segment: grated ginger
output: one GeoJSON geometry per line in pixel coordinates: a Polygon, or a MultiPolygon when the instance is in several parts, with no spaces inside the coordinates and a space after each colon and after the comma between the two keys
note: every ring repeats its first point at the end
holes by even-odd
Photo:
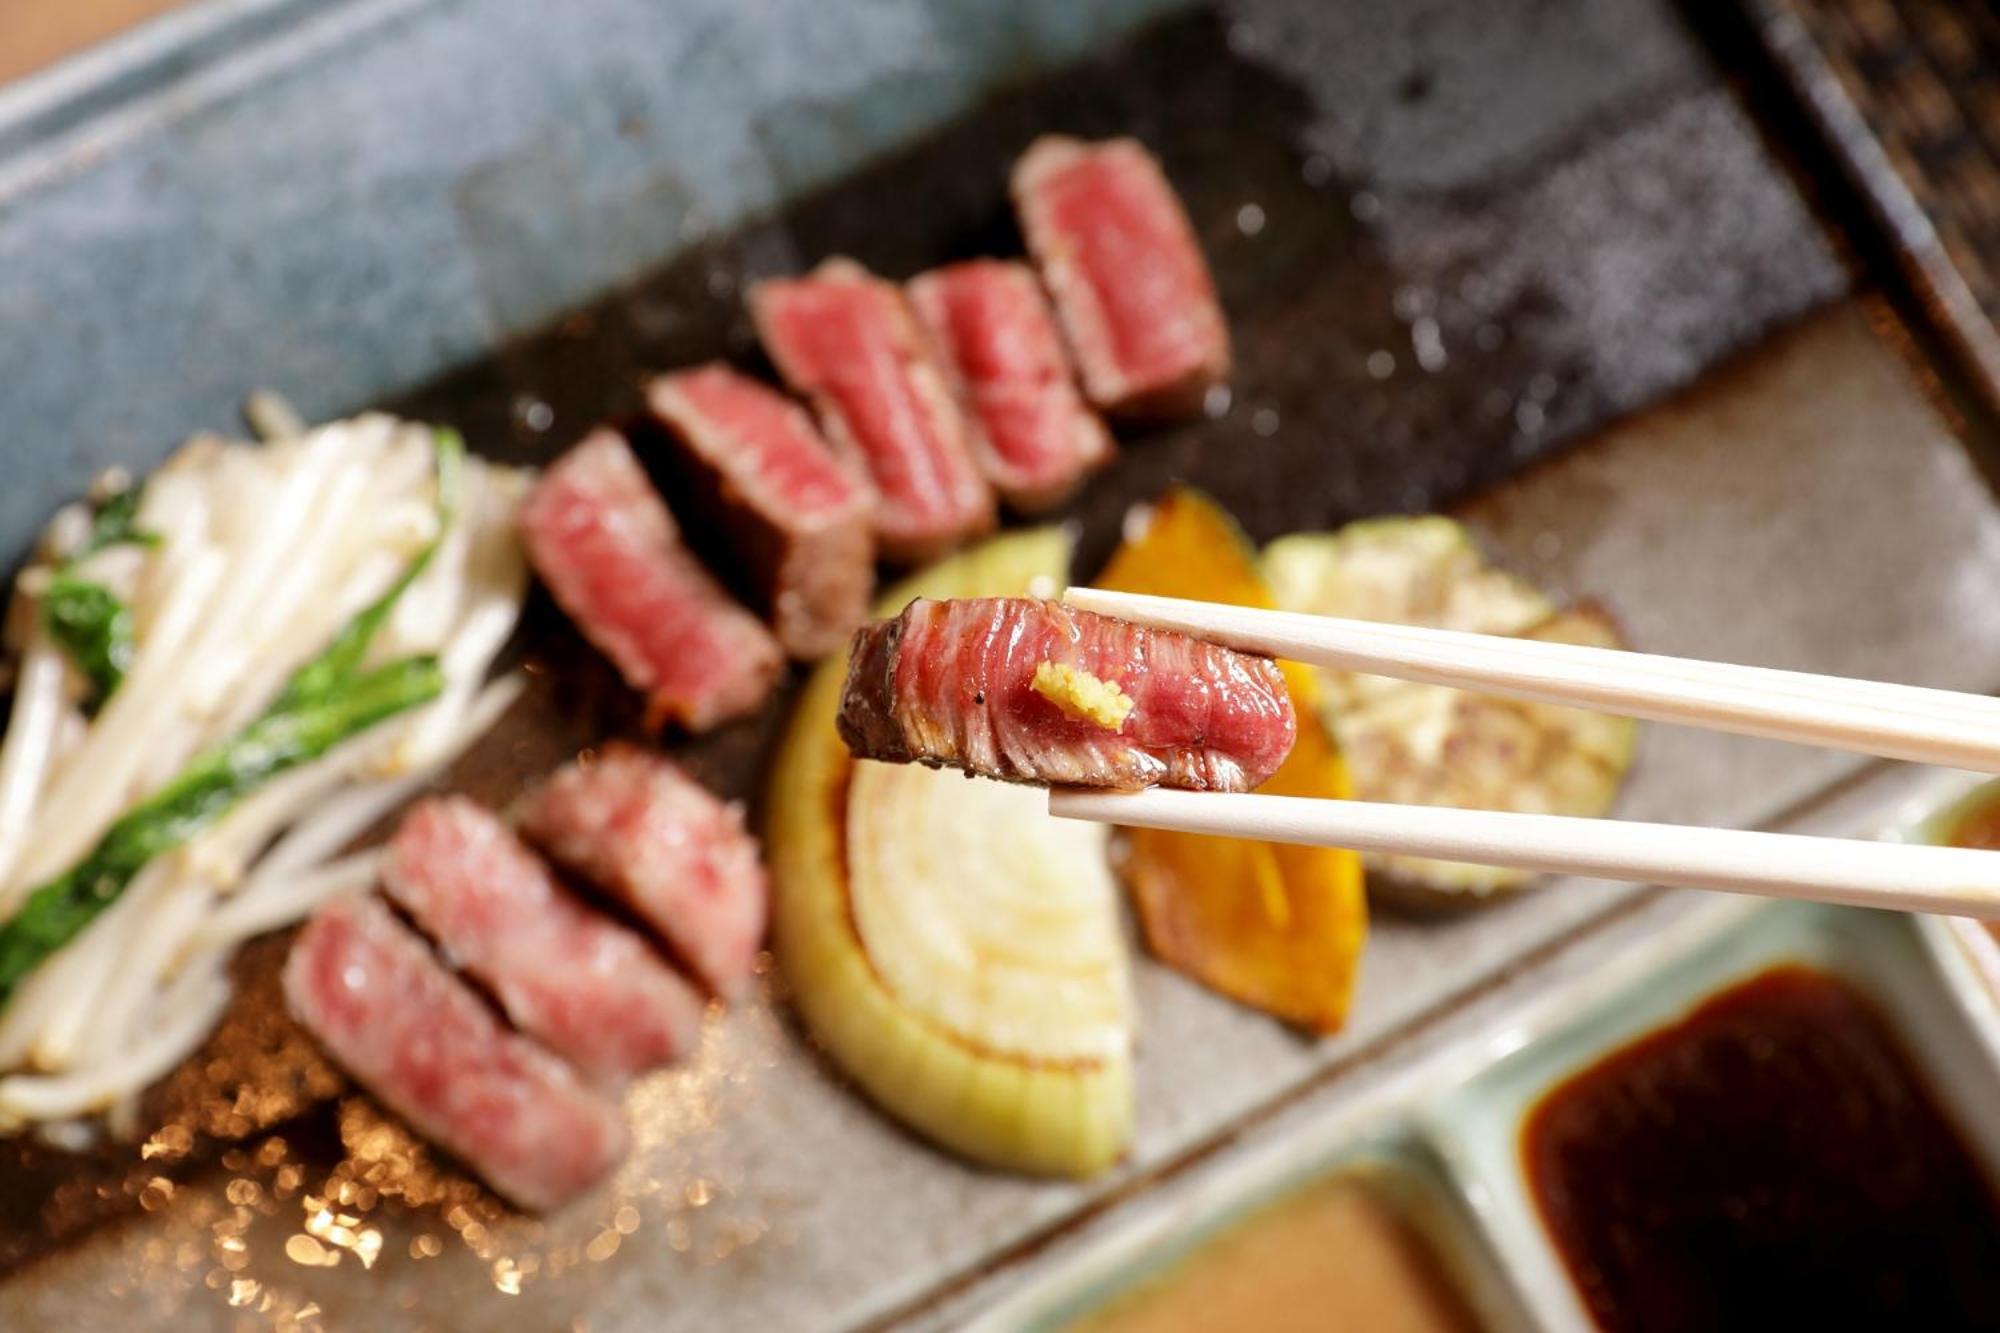
{"type": "Polygon", "coordinates": [[[1031,684],[1035,691],[1052,702],[1068,716],[1090,722],[1108,731],[1120,731],[1135,706],[1133,699],[1116,684],[1070,666],[1046,660],[1037,666],[1031,684]]]}

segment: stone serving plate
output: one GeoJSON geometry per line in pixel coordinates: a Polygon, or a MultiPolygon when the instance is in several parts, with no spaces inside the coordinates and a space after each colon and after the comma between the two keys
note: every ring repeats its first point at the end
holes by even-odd
{"type": "MultiPolygon", "coordinates": [[[[1603,596],[1649,649],[1986,691],[2000,683],[2000,517],[1916,334],[1807,203],[1791,159],[1740,103],[1705,31],[1655,0],[1172,3],[938,0],[206,0],[0,94],[0,564],[102,465],[149,466],[190,431],[228,427],[246,390],[277,387],[314,418],[380,405],[457,425],[481,451],[532,464],[632,402],[642,373],[717,355],[756,364],[740,301],[744,283],[843,251],[898,277],[944,259],[1016,247],[1003,194],[1006,165],[1037,132],[1140,133],[1183,189],[1231,316],[1240,360],[1231,403],[1208,419],[1137,438],[1073,506],[1086,576],[1110,548],[1125,510],[1180,479],[1214,491],[1259,539],[1384,511],[1451,509],[1507,564],[1568,593],[1603,596]]],[[[909,1138],[856,1097],[795,1029],[775,977],[753,1004],[711,1022],[699,1057],[632,1090],[635,1156],[603,1194],[549,1219],[521,1219],[405,1139],[360,1096],[278,1096],[314,1057],[269,987],[280,939],[245,953],[238,1006],[211,1047],[158,1096],[171,1136],[86,1157],[0,1143],[0,1327],[645,1329],[955,1327],[1032,1287],[1052,1268],[1325,1119],[1360,1113],[1386,1085],[1703,899],[1568,880],[1449,920],[1377,914],[1358,1005],[1342,1035],[1313,1041],[1143,963],[1137,1130],[1127,1162],[1088,1185],[1029,1182],[969,1169],[909,1138]]],[[[1847,757],[1659,728],[1647,734],[1623,814],[1744,826],[1812,821],[1894,782],[1847,757]]],[[[637,726],[623,690],[545,605],[535,606],[521,652],[544,668],[530,697],[450,780],[495,802],[578,747],[637,726]]],[[[754,721],[674,751],[708,783],[755,805],[790,692],[754,721]]]]}

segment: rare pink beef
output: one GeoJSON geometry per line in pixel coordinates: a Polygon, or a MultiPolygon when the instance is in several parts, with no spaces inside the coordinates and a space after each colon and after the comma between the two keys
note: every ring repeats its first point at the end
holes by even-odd
{"type": "Polygon", "coordinates": [[[698,1039],[704,1001],[640,936],[582,902],[556,882],[548,867],[494,814],[465,797],[427,799],[409,811],[388,847],[383,872],[384,890],[440,945],[448,960],[487,987],[519,1029],[566,1057],[589,1078],[612,1085],[689,1053],[698,1039]]]}
{"type": "Polygon", "coordinates": [[[593,759],[566,766],[524,799],[519,813],[521,830],[559,862],[607,892],[658,932],[692,971],[725,998],[740,996],[751,979],[768,912],[768,887],[757,844],[744,827],[741,807],[720,801],[661,754],[614,741],[593,759]]]}
{"type": "Polygon", "coordinates": [[[751,309],[763,344],[787,384],[813,402],[829,442],[864,465],[877,493],[875,528],[878,549],[889,559],[908,563],[930,558],[994,527],[994,498],[975,461],[974,426],[958,405],[937,351],[924,334],[898,286],[873,277],[852,261],[832,258],[803,278],[763,281],[750,292],[751,309]]]}
{"type": "Polygon", "coordinates": [[[1230,364],[1228,330],[1209,271],[1183,207],[1157,162],[1136,140],[1122,139],[1093,143],[1046,135],[1032,145],[1013,170],[1012,193],[1030,250],[1041,267],[1090,400],[1109,413],[1140,417],[1174,417],[1198,412],[1209,389],[1226,381],[1230,364]]]}
{"type": "Polygon", "coordinates": [[[548,468],[522,507],[520,524],[530,559],[556,599],[597,647],[612,659],[630,686],[646,694],[648,726],[677,722],[696,732],[755,710],[768,695],[783,664],[783,654],[770,633],[719,586],[682,543],[675,522],[622,437],[600,427],[548,468]]]}
{"type": "Polygon", "coordinates": [[[1101,419],[1082,402],[1053,316],[1035,274],[1023,263],[976,259],[932,271],[909,282],[909,299],[955,372],[964,400],[981,428],[979,458],[988,478],[1015,509],[1032,513],[1061,503],[1073,494],[1089,472],[1109,462],[1113,446],[1101,419]]]}
{"type": "Polygon", "coordinates": [[[425,943],[397,920],[378,897],[342,899],[320,909],[294,942],[282,979],[290,1009],[336,1060],[386,1105],[471,1167],[499,1192],[530,1210],[553,1209],[589,1189],[611,1171],[625,1153],[627,1137],[618,1105],[580,1082],[568,1065],[535,1043],[505,1027],[482,1000],[439,962],[425,943]]]}
{"type": "Polygon", "coordinates": [[[665,429],[693,507],[683,512],[704,512],[727,539],[769,617],[780,644],[793,656],[811,661],[837,650],[866,616],[874,584],[873,495],[866,481],[835,459],[803,410],[775,391],[718,363],[655,378],[645,389],[649,412],[665,429]]]}
{"type": "Polygon", "coordinates": [[[1260,785],[1284,761],[1296,737],[1296,720],[1283,677],[1273,662],[1169,631],[1155,630],[1032,598],[914,601],[896,619],[868,627],[857,634],[839,717],[840,734],[857,757],[957,767],[974,774],[1021,782],[1120,788],[1160,785],[1200,790],[1245,791],[1260,785]],[[1135,704],[1117,731],[1071,715],[1031,686],[1043,661],[1071,667],[1118,686],[1135,704]]]}

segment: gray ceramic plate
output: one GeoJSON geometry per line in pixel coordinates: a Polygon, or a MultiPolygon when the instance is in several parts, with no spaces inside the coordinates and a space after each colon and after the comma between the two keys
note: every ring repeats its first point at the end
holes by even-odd
{"type": "MultiPolygon", "coordinates": [[[[2000,649],[2000,523],[1883,306],[1866,298],[1678,9],[1648,0],[1547,7],[1245,0],[1222,11],[1157,4],[583,0],[213,0],[0,98],[1,548],[18,552],[47,511],[107,462],[146,466],[189,431],[227,425],[243,392],[268,383],[320,417],[382,403],[458,425],[483,451],[537,461],[631,399],[638,374],[720,353],[750,359],[741,284],[843,250],[898,275],[945,257],[1015,246],[1001,190],[1007,161],[1038,131],[1140,132],[1164,155],[1214,260],[1242,359],[1233,402],[1216,417],[1140,440],[1078,503],[1086,568],[1108,549],[1125,506],[1180,478],[1214,489],[1261,537],[1377,511],[1455,505],[1509,563],[1565,589],[1607,595],[1647,647],[1983,690],[2000,649]]],[[[954,1324],[1093,1236],[1323,1104],[1358,1105],[1443,1034],[1559,974],[1640,900],[1602,885],[1565,884],[1454,922],[1378,919],[1361,999],[1345,1034],[1313,1043],[1145,965],[1138,1132],[1127,1164],[1087,1187],[1024,1182],[964,1169],[886,1124],[814,1056],[773,994],[710,1028],[700,1057],[633,1090],[640,1151],[608,1193],[554,1219],[520,1220],[422,1153],[394,1191],[354,1176],[356,1145],[404,1147],[360,1096],[303,1104],[259,1095],[310,1056],[267,989],[275,942],[250,956],[230,1032],[173,1094],[210,1120],[192,1150],[83,1160],[10,1147],[0,1165],[0,1323],[17,1329],[301,1322],[370,1329],[523,1326],[649,1329],[954,1324]]],[[[1668,732],[1650,737],[1625,808],[1633,816],[1761,824],[1854,772],[1847,760],[1668,732]]],[[[498,801],[573,748],[635,722],[609,674],[544,610],[527,646],[553,668],[532,702],[454,780],[498,801]]],[[[754,798],[784,705],[680,756],[719,790],[754,798]]]]}

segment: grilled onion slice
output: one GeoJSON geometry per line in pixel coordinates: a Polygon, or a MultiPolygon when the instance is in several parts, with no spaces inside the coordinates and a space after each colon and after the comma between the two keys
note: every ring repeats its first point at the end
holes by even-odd
{"type": "MultiPolygon", "coordinates": [[[[1632,758],[1637,727],[1628,719],[1347,672],[1324,671],[1324,714],[1347,760],[1357,800],[1592,816],[1610,808],[1632,758]]],[[[1264,553],[1264,574],[1281,609],[1623,648],[1620,631],[1605,610],[1591,604],[1563,610],[1530,583],[1487,565],[1469,534],[1450,518],[1426,517],[1369,519],[1331,533],[1299,534],[1274,541],[1264,553]]],[[[1534,878],[1526,872],[1401,856],[1369,857],[1372,885],[1427,907],[1457,904],[1520,888],[1534,878]]]]}
{"type": "MultiPolygon", "coordinates": [[[[1042,792],[914,766],[854,761],[833,729],[846,663],[837,657],[821,665],[807,686],[782,748],[771,786],[769,850],[774,872],[774,934],[778,957],[802,1017],[833,1061],[887,1112],[924,1136],[985,1165],[1041,1175],[1087,1176],[1116,1161],[1130,1134],[1132,1017],[1127,960],[1102,828],[1049,818],[1042,792]]],[[[942,562],[885,594],[877,613],[892,614],[913,597],[1021,595],[1043,577],[1059,586],[1069,563],[1069,540],[1052,527],[1003,537],[942,562]]]]}

